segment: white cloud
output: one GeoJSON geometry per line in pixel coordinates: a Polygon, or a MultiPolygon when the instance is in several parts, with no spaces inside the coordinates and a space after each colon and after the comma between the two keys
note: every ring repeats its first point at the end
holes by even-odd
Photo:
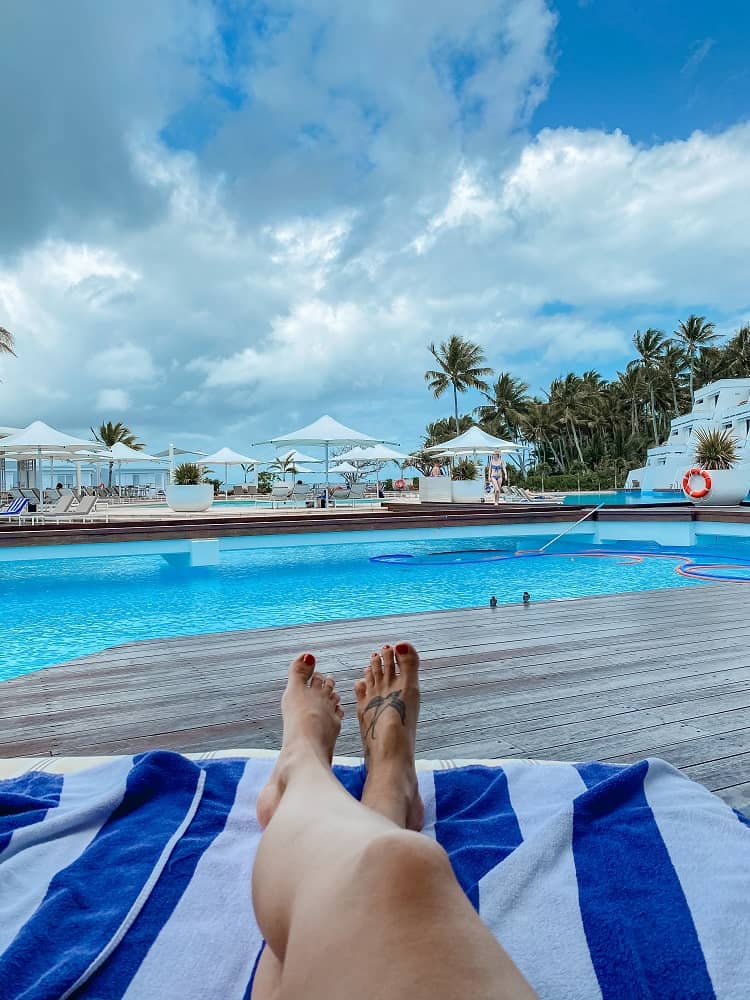
{"type": "MultiPolygon", "coordinates": [[[[237,112],[218,116],[216,134],[195,152],[169,150],[158,135],[176,108],[172,96],[149,99],[155,64],[146,59],[148,85],[117,97],[133,70],[118,63],[104,89],[119,109],[118,184],[92,185],[91,200],[52,159],[48,178],[34,174],[33,198],[54,206],[47,229],[29,208],[14,255],[0,260],[0,323],[16,333],[19,357],[1,362],[0,422],[19,426],[37,417],[82,433],[95,419],[125,416],[151,449],[190,433],[240,448],[328,411],[354,426],[375,427],[414,445],[425,422],[444,411],[425,391],[426,345],[457,332],[482,342],[493,367],[511,369],[537,389],[568,368],[614,370],[626,362],[635,326],[672,324],[696,304],[727,330],[747,310],[746,235],[750,228],[750,125],[642,147],[622,133],[555,128],[528,137],[522,128],[547,89],[554,16],[541,0],[435,0],[415,8],[321,0],[314,12],[305,7],[269,34],[245,66],[226,66],[206,5],[169,0],[173,21],[160,18],[154,40],[170,49],[165,71],[184,98],[202,90],[191,69],[175,70],[182,31],[189,31],[185,52],[201,49],[215,78],[245,86],[251,97],[237,112]],[[204,11],[205,20],[191,28],[186,11],[204,11]]],[[[7,199],[32,197],[29,187],[11,179],[7,199]]],[[[150,51],[148,39],[134,28],[136,52],[150,51]]],[[[64,163],[75,161],[75,150],[66,146],[64,163]]]]}
{"type": "MultiPolygon", "coordinates": [[[[101,389],[96,396],[96,406],[97,410],[104,414],[113,412],[120,415],[130,407],[130,399],[127,392],[121,389],[115,388],[101,389]]],[[[115,420],[120,418],[116,415],[115,420]]]]}

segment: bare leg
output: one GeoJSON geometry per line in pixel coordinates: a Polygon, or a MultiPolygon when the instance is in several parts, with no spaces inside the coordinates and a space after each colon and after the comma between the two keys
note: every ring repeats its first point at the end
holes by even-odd
{"type": "MultiPolygon", "coordinates": [[[[340,710],[332,693],[312,673],[312,666],[300,658],[291,666],[289,685],[282,701],[285,736],[277,767],[258,804],[259,819],[268,826],[260,844],[253,874],[253,899],[259,926],[282,968],[277,995],[282,999],[330,1000],[408,995],[411,1000],[532,998],[536,995],[477,916],[454,877],[446,853],[433,841],[401,827],[372,808],[378,796],[389,813],[401,802],[404,815],[413,807],[414,797],[399,790],[391,798],[386,794],[380,762],[371,764],[370,808],[357,803],[331,774],[330,756],[339,726],[340,710]]],[[[393,697],[377,719],[369,757],[387,727],[413,741],[415,702],[404,699],[405,723],[393,697]]],[[[418,662],[414,648],[400,643],[397,652],[404,676],[418,662]]],[[[395,748],[395,735],[382,742],[395,748]]]]}

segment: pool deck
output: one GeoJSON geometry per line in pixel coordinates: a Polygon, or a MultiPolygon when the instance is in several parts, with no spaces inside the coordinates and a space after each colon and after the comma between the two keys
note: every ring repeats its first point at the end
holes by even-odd
{"type": "Polygon", "coordinates": [[[422,652],[424,698],[417,752],[422,757],[531,757],[540,759],[630,761],[649,755],[663,757],[740,809],[750,810],[750,586],[715,584],[698,587],[506,606],[434,612],[130,643],[0,684],[0,757],[130,753],[158,747],[187,751],[246,747],[279,748],[281,731],[278,704],[288,660],[302,649],[315,651],[321,669],[336,673],[347,713],[337,752],[356,756],[359,747],[350,686],[373,648],[400,638],[411,638],[422,652]]]}

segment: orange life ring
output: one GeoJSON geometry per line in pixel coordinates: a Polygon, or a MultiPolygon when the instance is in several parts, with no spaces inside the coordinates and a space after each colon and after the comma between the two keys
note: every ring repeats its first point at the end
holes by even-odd
{"type": "Polygon", "coordinates": [[[682,487],[685,494],[693,499],[700,499],[708,495],[712,486],[711,476],[704,470],[698,467],[694,467],[685,472],[682,482],[682,487]],[[693,489],[690,484],[693,476],[698,476],[702,478],[704,485],[702,489],[693,489]]]}

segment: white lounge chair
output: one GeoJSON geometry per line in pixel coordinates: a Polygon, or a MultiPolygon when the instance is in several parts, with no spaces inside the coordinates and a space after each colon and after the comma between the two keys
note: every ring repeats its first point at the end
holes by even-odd
{"type": "Polygon", "coordinates": [[[367,484],[363,483],[355,483],[349,489],[336,491],[333,495],[332,502],[334,507],[339,505],[348,503],[355,507],[355,501],[365,499],[366,494],[367,484]]]}

